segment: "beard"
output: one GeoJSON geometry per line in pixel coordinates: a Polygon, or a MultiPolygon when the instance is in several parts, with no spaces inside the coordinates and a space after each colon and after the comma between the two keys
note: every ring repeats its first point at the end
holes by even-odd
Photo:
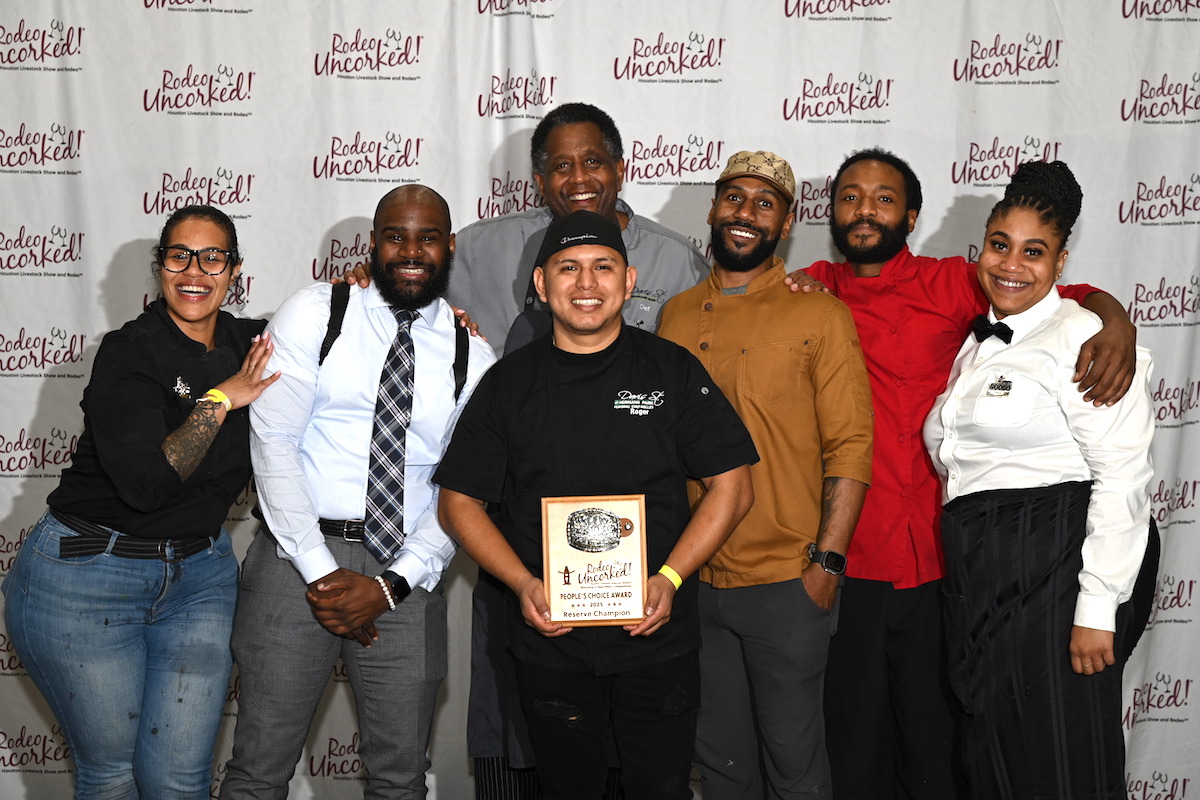
{"type": "Polygon", "coordinates": [[[892,228],[870,219],[858,220],[848,225],[839,226],[831,215],[830,220],[830,228],[835,247],[850,263],[869,264],[881,264],[888,261],[900,252],[906,244],[908,234],[906,221],[903,219],[892,228]],[[881,236],[875,245],[867,247],[852,244],[849,230],[860,224],[866,224],[875,229],[881,236]]]}
{"type": "Polygon", "coordinates": [[[444,264],[440,265],[425,261],[405,260],[381,264],[376,250],[372,250],[370,256],[370,270],[372,279],[384,300],[391,306],[398,309],[415,311],[425,307],[445,293],[448,287],[453,258],[449,255],[444,264]],[[433,270],[426,280],[414,288],[405,285],[396,277],[394,269],[405,266],[418,266],[433,270]]]}
{"type": "Polygon", "coordinates": [[[710,241],[712,258],[726,271],[743,273],[754,269],[773,256],[780,241],[778,237],[772,239],[768,237],[768,231],[752,226],[741,224],[722,223],[710,226],[710,241]],[[726,245],[722,230],[727,227],[735,227],[753,230],[760,235],[759,242],[752,250],[742,253],[736,251],[726,245]]]}

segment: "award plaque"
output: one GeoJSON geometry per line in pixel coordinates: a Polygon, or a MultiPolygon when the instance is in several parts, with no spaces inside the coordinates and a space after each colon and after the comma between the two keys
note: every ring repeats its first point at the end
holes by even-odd
{"type": "Polygon", "coordinates": [[[635,624],[644,618],[647,572],[645,542],[645,495],[582,496],[542,498],[544,582],[552,621],[572,626],[605,626],[635,624]]]}

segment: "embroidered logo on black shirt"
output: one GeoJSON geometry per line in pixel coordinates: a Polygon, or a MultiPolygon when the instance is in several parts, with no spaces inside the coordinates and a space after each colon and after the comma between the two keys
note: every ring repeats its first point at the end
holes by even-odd
{"type": "Polygon", "coordinates": [[[626,409],[634,416],[645,416],[654,408],[662,405],[665,391],[656,391],[645,393],[637,393],[626,390],[620,390],[613,406],[614,410],[626,409]]]}

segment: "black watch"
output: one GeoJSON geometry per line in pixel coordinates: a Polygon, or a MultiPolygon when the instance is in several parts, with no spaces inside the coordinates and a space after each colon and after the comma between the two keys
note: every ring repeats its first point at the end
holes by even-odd
{"type": "Polygon", "coordinates": [[[847,563],[846,555],[830,551],[818,551],[814,542],[808,545],[808,556],[811,562],[819,564],[826,572],[835,575],[842,575],[845,571],[847,563]]]}
{"type": "Polygon", "coordinates": [[[411,592],[411,588],[407,582],[406,578],[390,570],[382,572],[381,576],[388,584],[391,588],[394,600],[397,605],[407,597],[411,592]]]}

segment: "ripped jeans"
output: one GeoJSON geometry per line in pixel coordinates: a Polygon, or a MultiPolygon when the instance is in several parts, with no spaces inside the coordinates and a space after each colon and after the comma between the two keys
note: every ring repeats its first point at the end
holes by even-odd
{"type": "Polygon", "coordinates": [[[550,669],[517,660],[515,664],[520,698],[537,761],[540,785],[547,800],[603,798],[609,765],[609,738],[613,739],[620,759],[621,783],[627,800],[686,800],[692,796],[688,784],[694,748],[699,695],[699,665],[696,651],[666,662],[613,675],[597,676],[590,673],[550,669]]]}

